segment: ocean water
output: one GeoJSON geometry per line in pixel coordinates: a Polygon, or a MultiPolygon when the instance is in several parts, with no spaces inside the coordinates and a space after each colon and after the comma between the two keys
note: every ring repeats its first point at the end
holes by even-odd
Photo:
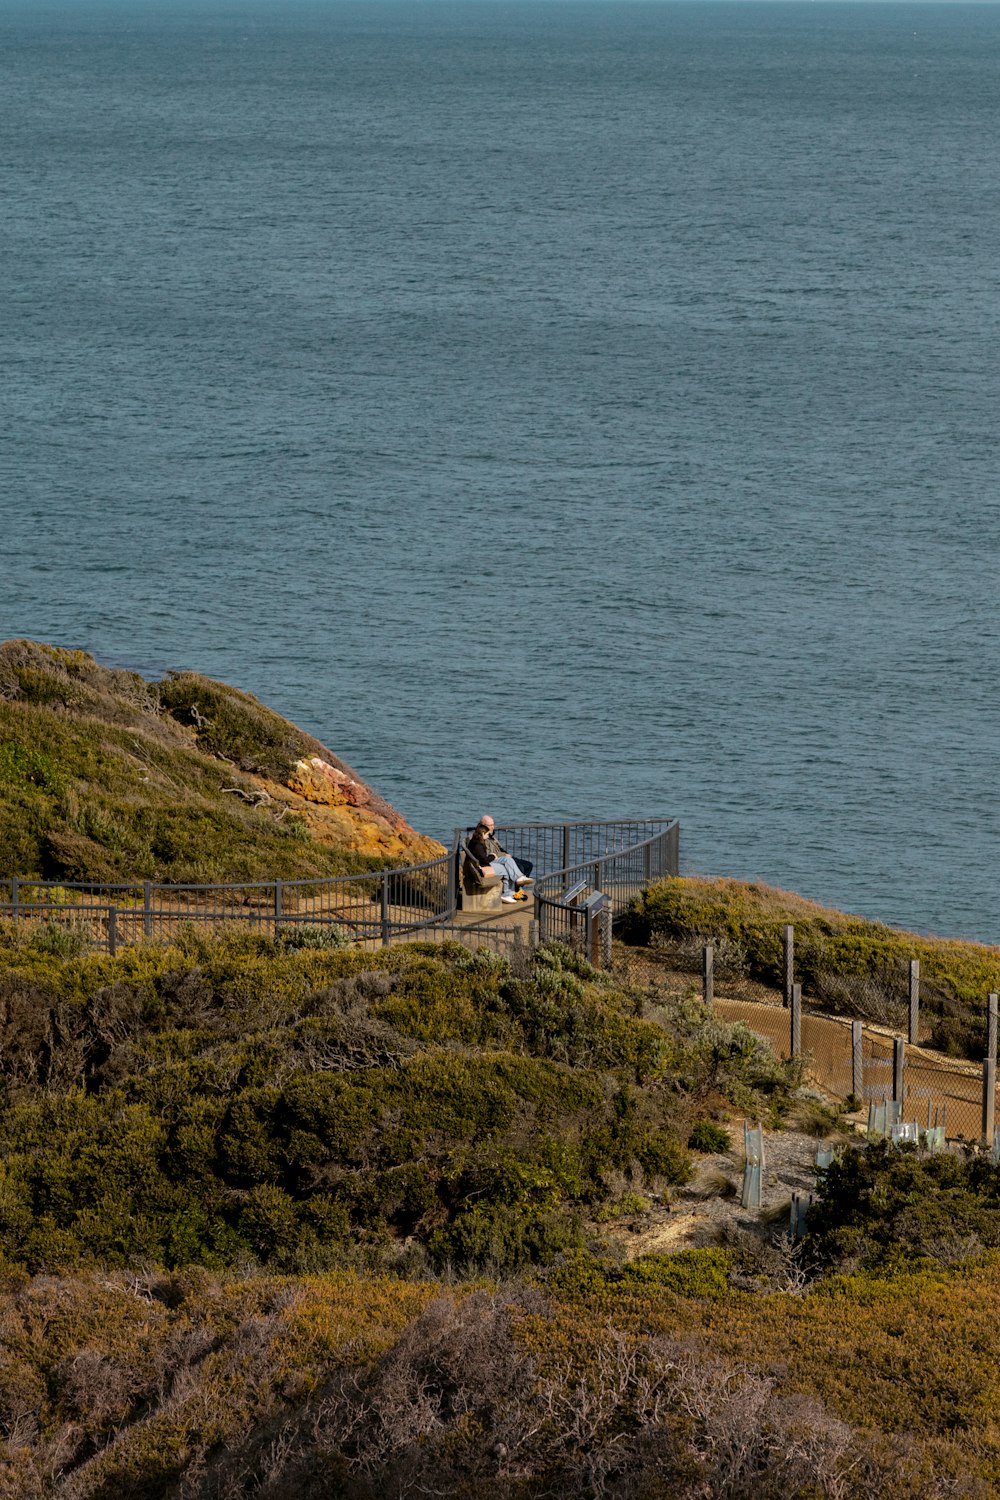
{"type": "Polygon", "coordinates": [[[499,820],[662,813],[680,816],[686,869],[764,879],[865,914],[927,930],[1000,941],[1000,829],[997,816],[1000,329],[1000,5],[424,1],[402,4],[7,0],[0,12],[0,632],[75,646],[152,673],[189,666],[246,688],[322,738],[424,830],[440,834],[488,808],[499,820]]]}

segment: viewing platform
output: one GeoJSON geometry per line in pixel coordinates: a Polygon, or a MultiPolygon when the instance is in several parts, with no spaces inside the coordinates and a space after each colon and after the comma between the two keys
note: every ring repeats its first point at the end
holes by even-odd
{"type": "Polygon", "coordinates": [[[326,878],[245,883],[168,885],[140,881],[111,884],[55,882],[13,877],[0,882],[0,920],[48,922],[80,934],[89,948],[113,954],[128,943],[172,941],[184,927],[220,931],[233,924],[274,935],[297,930],[305,941],[321,942],[324,930],[361,945],[386,946],[399,941],[456,941],[506,952],[557,940],[585,950],[598,966],[610,955],[611,923],[652,880],[679,873],[679,822],[672,818],[505,824],[496,828],[497,840],[521,864],[531,861],[534,883],[525,902],[488,911],[463,910],[458,857],[468,829],[456,827],[448,853],[413,866],[326,878]]]}

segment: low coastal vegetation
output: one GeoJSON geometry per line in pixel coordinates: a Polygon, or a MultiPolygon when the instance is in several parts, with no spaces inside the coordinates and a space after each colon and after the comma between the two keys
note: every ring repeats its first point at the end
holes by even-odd
{"type": "Polygon", "coordinates": [[[417,833],[328,749],[246,694],[192,672],[170,673],[162,682],[147,682],[135,672],[101,666],[86,654],[23,641],[0,643],[0,873],[70,882],[140,880],[206,882],[322,876],[434,857],[440,846],[417,833]]]}
{"type": "Polygon", "coordinates": [[[793,894],[758,884],[726,879],[671,878],[655,883],[633,904],[622,934],[631,943],[691,961],[707,941],[716,945],[716,971],[727,978],[743,976],[780,989],[783,979],[783,928],[795,925],[795,972],[805,994],[831,1012],[905,1028],[909,961],[919,960],[921,1014],[928,1045],[952,1055],[981,1059],[986,1045],[985,1011],[987,994],[1000,990],[1000,949],[979,943],[923,936],[819,905],[793,894]]]}
{"type": "Polygon", "coordinates": [[[697,1002],[648,1018],[636,1014],[637,999],[559,950],[542,950],[529,973],[516,977],[506,960],[449,946],[416,944],[375,954],[295,946],[295,930],[278,940],[246,935],[210,942],[192,933],[182,947],[128,949],[117,957],[54,958],[44,940],[10,930],[0,953],[0,1055],[4,1075],[0,1242],[9,1265],[31,1271],[153,1262],[169,1269],[195,1263],[218,1270],[244,1261],[302,1272],[349,1264],[508,1274],[588,1245],[588,1221],[629,1190],[662,1195],[688,1175],[691,1125],[704,1102],[721,1097],[775,1120],[788,1108],[793,1074],[745,1029],[702,1016],[697,1002]]]}
{"type": "Polygon", "coordinates": [[[417,943],[374,953],[299,938],[184,933],[176,946],[128,948],[116,957],[59,953],[58,932],[9,926],[0,931],[0,1317],[5,1332],[0,1358],[0,1497],[311,1500],[425,1494],[529,1500],[540,1496],[872,1500],[889,1490],[925,1500],[998,1493],[1000,1442],[994,1419],[1000,1352],[1000,1181],[989,1161],[851,1144],[820,1174],[807,1238],[792,1244],[780,1228],[723,1228],[714,1247],[629,1255],[619,1223],[669,1208],[700,1156],[730,1152],[741,1115],[777,1128],[802,1116],[798,1077],[748,1032],[706,1013],[695,993],[667,1000],[596,972],[566,949],[544,948],[519,969],[483,951],[417,943]]]}

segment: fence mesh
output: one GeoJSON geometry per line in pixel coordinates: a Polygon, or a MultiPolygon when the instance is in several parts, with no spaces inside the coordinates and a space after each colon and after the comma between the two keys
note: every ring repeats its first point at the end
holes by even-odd
{"type": "MultiPolygon", "coordinates": [[[[830,1014],[823,1006],[823,994],[801,997],[800,1050],[808,1076],[826,1092],[843,1101],[856,1094],[860,1105],[894,1099],[896,1087],[896,1049],[909,1016],[906,989],[909,977],[905,964],[892,978],[897,990],[884,989],[884,979],[867,991],[864,1015],[830,1014]],[[861,1052],[856,1061],[853,1025],[860,1022],[861,1052]],[[898,1020],[898,1026],[869,1019],[871,1011],[898,1020]]],[[[902,1120],[927,1128],[943,1125],[949,1141],[980,1142],[984,1123],[984,1091],[982,1067],[947,1059],[918,1045],[903,1047],[901,1087],[902,1120]]],[[[749,979],[738,961],[733,962],[723,946],[714,946],[711,968],[711,996],[715,1011],[729,1022],[741,1022],[785,1059],[792,1055],[792,1012],[786,1007],[784,991],[749,979]]],[[[693,941],[656,948],[632,948],[616,943],[612,967],[623,982],[668,997],[706,994],[704,944],[693,941]]],[[[839,992],[838,1007],[851,994],[862,990],[839,992]]]]}

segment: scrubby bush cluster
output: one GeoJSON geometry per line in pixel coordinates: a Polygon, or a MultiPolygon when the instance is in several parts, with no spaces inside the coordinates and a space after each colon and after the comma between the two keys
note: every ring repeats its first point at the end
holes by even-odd
{"type": "MultiPolygon", "coordinates": [[[[741,1325],[720,1305],[713,1336],[729,1353],[675,1327],[684,1300],[649,1283],[620,1299],[611,1314],[525,1286],[445,1292],[377,1278],[231,1282],[205,1276],[38,1280],[0,1292],[6,1354],[0,1373],[0,1414],[10,1438],[0,1452],[1,1500],[70,1496],[77,1500],[318,1500],[435,1495],[476,1500],[526,1500],[557,1495],[602,1500],[874,1500],[889,1492],[924,1500],[988,1494],[962,1449],[932,1427],[918,1437],[842,1416],[816,1389],[815,1375],[753,1368],[740,1354],[741,1325]]],[[[842,1406],[864,1393],[864,1367],[843,1371],[842,1406]]],[[[828,1302],[812,1331],[822,1340],[824,1323],[845,1315],[828,1302]]],[[[986,1423],[978,1419],[979,1463],[993,1450],[986,1423]]],[[[861,1320],[852,1332],[869,1349],[874,1321],[861,1320]]],[[[975,1403],[966,1399],[957,1410],[975,1422],[975,1403]]],[[[920,1389],[902,1373],[900,1395],[920,1389]]],[[[786,1308],[771,1301],[779,1324],[786,1308]]]]}
{"type": "Polygon", "coordinates": [[[817,1200],[809,1210],[810,1250],[820,1264],[842,1270],[860,1267],[884,1271],[925,1262],[949,1263],[967,1260],[987,1248],[1000,1247],[1000,1167],[983,1155],[918,1152],[916,1148],[876,1141],[864,1148],[846,1149],[821,1174],[817,1200]]]}
{"type": "Polygon", "coordinates": [[[633,904],[622,930],[628,942],[674,951],[697,952],[706,941],[718,945],[717,966],[778,988],[783,982],[783,929],[787,923],[795,927],[795,970],[804,992],[832,1011],[882,1023],[900,1024],[907,1005],[909,961],[918,958],[921,968],[921,1014],[930,1026],[929,1044],[952,1054],[981,1058],[985,1044],[986,995],[1000,988],[1000,950],[987,945],[925,937],[817,905],[791,893],[728,879],[669,878],[650,886],[633,904]]]}
{"type": "Polygon", "coordinates": [[[134,948],[118,956],[66,959],[25,944],[0,953],[0,1060],[6,1085],[0,1117],[0,1248],[10,1263],[34,1270],[82,1264],[226,1267],[244,1261],[308,1271],[351,1260],[435,1268],[490,1266],[510,1271],[586,1244],[588,1218],[623,1189],[663,1192],[686,1178],[689,1116],[706,1090],[730,1089],[768,1106],[787,1102],[790,1073],[741,1028],[699,1027],[688,1013],[672,1028],[636,1015],[636,1000],[560,951],[542,950],[529,977],[516,977],[505,960],[437,944],[374,953],[305,947],[249,936],[210,942],[190,934],[185,948],[134,948]]]}

